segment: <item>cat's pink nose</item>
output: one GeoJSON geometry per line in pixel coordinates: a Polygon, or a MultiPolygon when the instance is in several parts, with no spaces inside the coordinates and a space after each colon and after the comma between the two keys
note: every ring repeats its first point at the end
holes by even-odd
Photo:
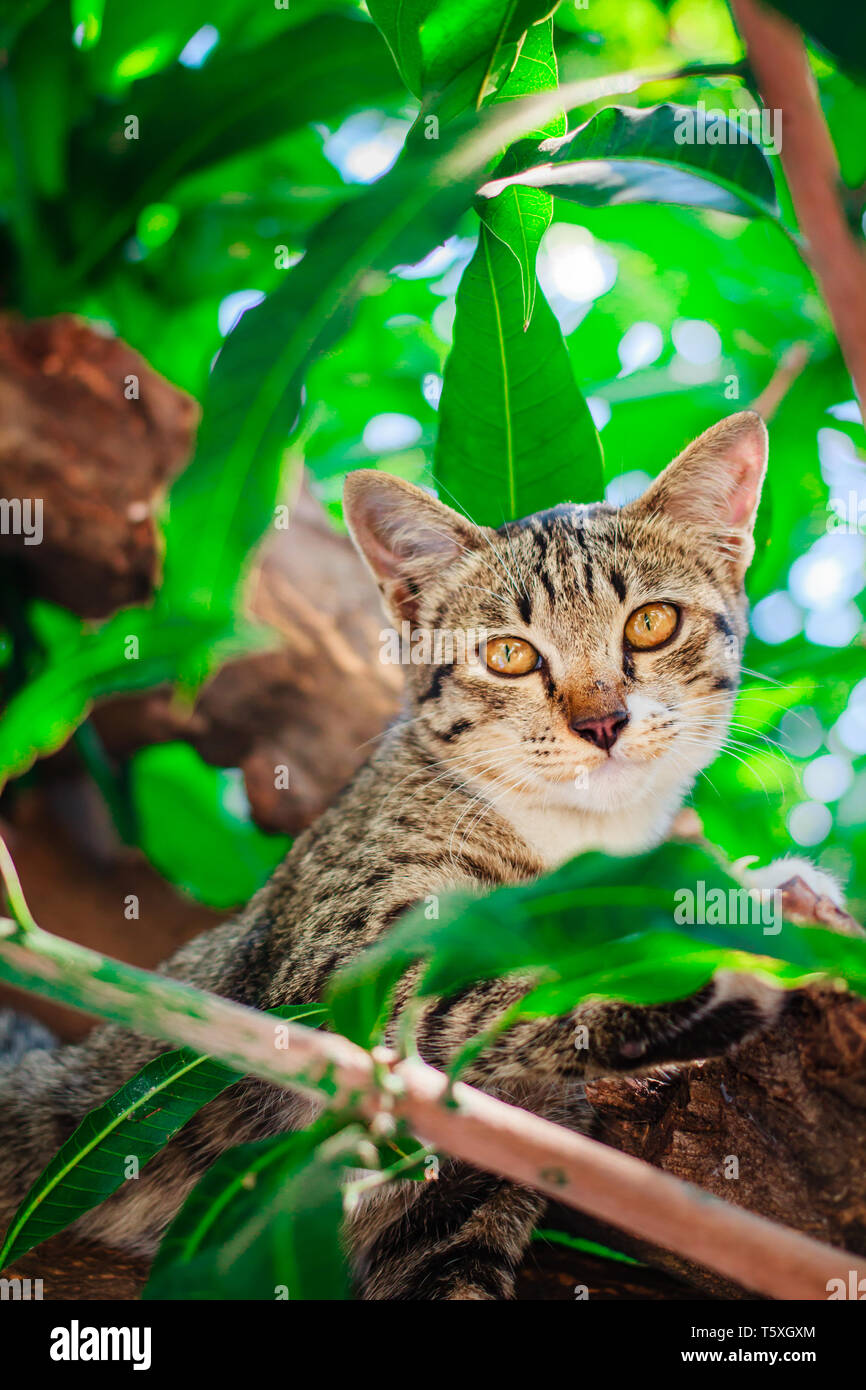
{"type": "Polygon", "coordinates": [[[580,737],[607,752],[613,747],[620,734],[629,722],[629,716],[626,710],[618,709],[600,718],[577,720],[572,721],[570,727],[580,737]]]}

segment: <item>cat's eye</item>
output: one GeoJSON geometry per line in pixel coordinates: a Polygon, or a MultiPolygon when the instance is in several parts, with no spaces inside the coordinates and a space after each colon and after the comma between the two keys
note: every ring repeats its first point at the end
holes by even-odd
{"type": "Polygon", "coordinates": [[[630,647],[637,649],[650,649],[660,646],[671,638],[676,631],[679,621],[679,611],[674,605],[664,602],[655,602],[643,606],[632,613],[625,625],[625,637],[630,647]]]}
{"type": "Polygon", "coordinates": [[[501,637],[488,640],[485,649],[486,666],[497,674],[509,676],[522,676],[535,670],[540,664],[541,659],[537,650],[528,642],[522,639],[511,637],[501,637]]]}

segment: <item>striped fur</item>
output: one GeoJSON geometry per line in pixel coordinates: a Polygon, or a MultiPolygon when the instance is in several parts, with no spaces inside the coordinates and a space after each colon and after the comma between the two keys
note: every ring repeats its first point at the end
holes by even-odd
{"type": "MultiPolygon", "coordinates": [[[[408,906],[455,888],[478,890],[531,879],[571,855],[596,846],[614,854],[641,851],[661,841],[690,786],[722,744],[738,680],[738,651],[747,627],[743,581],[765,458],[765,433],[758,417],[742,415],[718,425],[671,465],[643,498],[625,507],[565,505],[495,530],[477,527],[417,488],[379,474],[352,475],[346,487],[346,517],[380,587],[389,619],[422,630],[478,630],[528,639],[542,655],[541,668],[522,678],[502,677],[467,659],[407,666],[407,710],[333,806],[300,838],[272,878],[236,921],[198,938],[171,959],[168,973],[261,1008],[320,998],[329,973],[379,937],[408,906]],[[622,636],[630,612],[653,599],[674,603],[682,612],[676,635],[659,651],[629,651],[622,636]],[[576,735],[574,726],[615,707],[628,711],[628,724],[609,752],[576,735]]],[[[577,1128],[587,1124],[580,1083],[589,1072],[638,1068],[719,1051],[776,1015],[778,995],[732,977],[718,982],[693,999],[650,1010],[591,1001],[570,1018],[523,1023],[507,1032],[472,1065],[468,1080],[577,1128]],[[576,1022],[589,1028],[588,1049],[573,1046],[576,1022]]],[[[447,1162],[438,1182],[380,1193],[352,1215],[351,1232],[361,1297],[491,1299],[511,1296],[515,1271],[542,1206],[536,1195],[447,1162]]],[[[158,1050],[157,1044],[108,1025],[78,1046],[30,1053],[0,1078],[0,1204],[9,1210],[79,1120],[158,1050]]],[[[77,1224],[80,1231],[128,1250],[150,1252],[203,1169],[227,1146],[309,1122],[310,1103],[247,1079],[207,1106],[135,1180],[77,1224]]],[[[420,1021],[420,1050],[434,1064],[445,1065],[466,1038],[491,1022],[521,991],[514,980],[489,982],[427,1007],[420,1021]]]]}

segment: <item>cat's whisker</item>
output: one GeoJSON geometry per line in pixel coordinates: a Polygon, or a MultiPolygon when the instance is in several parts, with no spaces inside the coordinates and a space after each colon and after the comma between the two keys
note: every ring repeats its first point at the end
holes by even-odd
{"type": "MultiPolygon", "coordinates": [[[[683,752],[679,750],[674,746],[670,752],[669,756],[674,760],[674,767],[683,767],[689,773],[694,771],[688,763],[683,752]]],[[[704,778],[709,784],[715,794],[719,795],[718,790],[712,782],[705,770],[698,768],[697,775],[704,778]]]]}
{"type": "MultiPolygon", "coordinates": [[[[435,483],[436,491],[447,493],[458,512],[465,516],[480,532],[492,553],[502,566],[504,571],[513,580],[501,556],[495,546],[492,539],[488,536],[485,528],[479,525],[457,498],[455,494],[437,479],[435,483]]],[[[530,598],[527,592],[526,597],[530,598]]],[[[503,525],[505,520],[503,515],[503,525]]]]}
{"type": "MultiPolygon", "coordinates": [[[[769,803],[770,796],[765,783],[757,769],[733,749],[728,742],[722,740],[717,747],[717,754],[724,753],[733,758],[752,773],[760,783],[766,797],[769,803]]],[[[691,742],[704,747],[708,746],[703,741],[691,739],[686,735],[679,735],[679,741],[684,744],[691,742]]],[[[779,793],[784,795],[784,785],[779,778],[779,793]]]]}
{"type": "MultiPolygon", "coordinates": [[[[795,770],[788,753],[779,742],[763,732],[739,721],[704,715],[700,715],[701,722],[718,728],[733,729],[742,734],[747,735],[748,739],[756,739],[784,760],[791,769],[795,770]]],[[[747,741],[741,739],[739,746],[746,748],[750,746],[747,741]]]]}
{"type": "MultiPolygon", "coordinates": [[[[465,782],[456,785],[439,798],[436,804],[439,810],[451,797],[457,794],[469,795],[472,800],[483,799],[486,794],[486,788],[483,787],[477,791],[470,791],[465,782]]],[[[481,778],[495,778],[495,774],[498,769],[504,770],[508,765],[508,760],[503,759],[502,761],[484,766],[479,771],[481,778]]]]}
{"type": "Polygon", "coordinates": [[[406,728],[423,721],[424,715],[420,715],[410,718],[399,716],[387,725],[385,729],[355,747],[354,751],[359,752],[367,747],[380,741],[394,731],[395,727],[406,728]]]}
{"type": "Polygon", "coordinates": [[[498,600],[504,602],[508,601],[507,597],[501,593],[497,593],[482,586],[471,584],[465,584],[464,589],[485,593],[498,600]]]}
{"type": "MultiPolygon", "coordinates": [[[[455,754],[426,762],[419,768],[413,770],[393,786],[382,803],[382,809],[394,794],[407,782],[417,777],[425,777],[433,768],[462,761],[474,755],[465,752],[463,755],[455,754]]],[[[425,785],[434,785],[437,779],[425,785]]],[[[439,774],[443,776],[447,774],[439,774]]]]}
{"type": "MultiPolygon", "coordinates": [[[[511,794],[518,795],[531,780],[531,776],[525,776],[516,783],[507,783],[499,796],[489,797],[482,796],[477,799],[483,803],[481,810],[472,821],[462,837],[458,852],[459,856],[468,837],[489,812],[497,808],[499,804],[506,795],[511,794]]],[[[452,830],[449,840],[449,856],[453,858],[452,846],[454,836],[461,822],[471,807],[471,802],[470,807],[464,810],[452,830]]],[[[500,785],[503,779],[499,778],[495,781],[500,785]]]]}
{"type": "MultiPolygon", "coordinates": [[[[742,674],[764,681],[777,687],[782,690],[790,691],[793,688],[791,684],[787,684],[754,669],[741,665],[740,669],[742,674]]],[[[816,688],[825,688],[822,686],[816,686],[816,688]]]]}
{"type": "Polygon", "coordinates": [[[488,771],[505,765],[515,757],[514,751],[505,749],[492,749],[486,751],[466,753],[459,758],[460,768],[449,768],[411,794],[403,803],[404,810],[419,795],[443,781],[450,778],[454,781],[454,785],[436,804],[438,808],[452,795],[467,791],[466,780],[473,776],[484,776],[488,771]]]}

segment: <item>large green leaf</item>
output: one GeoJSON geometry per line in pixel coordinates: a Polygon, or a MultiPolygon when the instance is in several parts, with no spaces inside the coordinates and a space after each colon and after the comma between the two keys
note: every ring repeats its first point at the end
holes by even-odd
{"type": "Polygon", "coordinates": [[[342,1189],[346,1166],[354,1156],[344,1134],[335,1134],[336,1122],[326,1115],[310,1129],[236,1147],[218,1159],[195,1188],[167,1232],[154,1263],[144,1297],[150,1299],[342,1300],[348,1297],[348,1276],[340,1238],[343,1214],[342,1189]]]}
{"type": "Polygon", "coordinates": [[[44,669],[20,689],[5,709],[0,726],[0,782],[26,771],[36,759],[62,747],[79,723],[85,718],[93,701],[104,694],[146,689],[175,680],[194,658],[204,664],[220,642],[227,640],[236,649],[233,639],[240,631],[224,613],[174,616],[134,609],[117,614],[96,633],[70,637],[54,651],[44,669]]]}
{"type": "Polygon", "coordinates": [[[613,859],[597,854],[584,855],[534,883],[499,889],[482,899],[464,892],[441,899],[439,920],[427,921],[422,910],[412,909],[388,935],[335,975],[327,993],[335,1028],[365,1045],[380,1037],[394,984],[413,962],[426,961],[418,992],[447,995],[474,982],[513,972],[531,972],[539,983],[523,1004],[527,1013],[562,1013],[592,993],[649,1004],[689,994],[722,966],[766,970],[789,984],[823,972],[866,994],[866,942],[819,929],[804,929],[778,919],[681,924],[676,914],[681,889],[691,889],[699,903],[702,890],[728,892],[737,886],[707,853],[671,844],[652,854],[633,859],[613,859]]]}
{"type": "Polygon", "coordinates": [[[522,142],[511,154],[521,171],[492,180],[481,193],[498,198],[510,186],[549,188],[553,193],[592,208],[638,202],[681,204],[749,216],[778,214],[772,171],[763,147],[749,140],[740,143],[736,125],[729,119],[704,110],[666,103],[645,109],[614,106],[604,108],[583,125],[561,139],[548,140],[533,149],[531,142],[522,142]],[[713,128],[723,136],[719,143],[707,143],[713,128]]]}
{"type": "Polygon", "coordinates": [[[243,906],[264,883],[288,851],[291,842],[287,836],[266,834],[252,823],[237,769],[210,768],[187,744],[175,743],[144,749],[132,758],[129,773],[129,789],[136,820],[136,843],[163,876],[205,904],[223,910],[243,906]]]}
{"type": "MultiPolygon", "coordinates": [[[[159,1054],[128,1081],[103,1105],[86,1116],[27,1193],[9,1226],[0,1255],[0,1269],[37,1244],[59,1232],[118,1190],[129,1177],[128,1167],[130,1156],[135,1158],[138,1170],[154,1157],[195,1113],[241,1077],[238,1072],[188,1048],[159,1054]]],[[[280,1018],[311,1022],[317,1027],[327,1013],[321,1005],[284,1006],[272,1012],[280,1018]]]]}
{"type": "MultiPolygon", "coordinates": [[[[452,230],[456,218],[468,204],[482,171],[512,138],[550,118],[550,97],[542,93],[454,123],[434,143],[421,136],[412,142],[387,176],[322,222],[303,260],[286,275],[285,283],[258,306],[248,311],[226,340],[210,379],[195,457],[173,487],[167,537],[166,581],[160,600],[171,607],[230,607],[240,568],[272,514],[284,451],[299,408],[301,387],[309,361],[329,349],[342,331],[373,270],[388,270],[396,264],[416,262],[452,230]]],[[[591,82],[575,86],[570,94],[575,102],[592,100],[607,84],[591,82]]],[[[511,281],[520,273],[514,258],[502,247],[511,281]]],[[[552,352],[549,322],[543,347],[552,352]]],[[[581,420],[580,439],[585,443],[590,437],[581,420]]]]}
{"type": "Polygon", "coordinates": [[[435,479],[447,500],[456,502],[476,523],[495,526],[562,502],[596,500],[602,495],[602,460],[597,433],[575,377],[558,323],[543,295],[539,293],[530,325],[526,328],[520,264],[506,247],[483,226],[475,254],[462,279],[458,293],[453,346],[445,368],[435,466],[435,479]]]}

